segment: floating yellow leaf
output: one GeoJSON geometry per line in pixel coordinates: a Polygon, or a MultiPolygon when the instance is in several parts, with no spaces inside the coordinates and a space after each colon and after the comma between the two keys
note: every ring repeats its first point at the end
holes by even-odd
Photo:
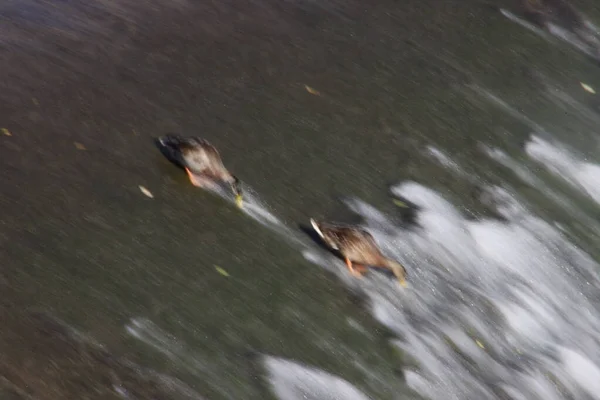
{"type": "Polygon", "coordinates": [[[141,192],[145,195],[150,198],[154,198],[153,194],[146,188],[145,187],[140,185],[139,188],[141,192]]]}
{"type": "Polygon", "coordinates": [[[403,208],[407,208],[408,206],[408,205],[400,200],[396,199],[395,200],[394,198],[393,203],[396,205],[403,208]]]}
{"type": "Polygon", "coordinates": [[[74,142],[74,146],[79,150],[86,150],[86,148],[83,144],[78,142],[74,142]]]}
{"type": "Polygon", "coordinates": [[[7,129],[5,128],[1,128],[2,133],[6,136],[12,136],[11,132],[7,129]]]}
{"type": "Polygon", "coordinates": [[[477,340],[475,340],[476,343],[480,348],[485,349],[485,347],[481,341],[477,340]]]}
{"type": "Polygon", "coordinates": [[[215,266],[215,270],[220,274],[226,277],[229,277],[230,275],[227,271],[222,268],[218,266],[215,266]]]}
{"type": "Polygon", "coordinates": [[[594,89],[590,86],[582,82],[580,82],[581,85],[584,90],[592,94],[594,94],[596,93],[594,89]]]}
{"type": "Polygon", "coordinates": [[[308,93],[319,96],[322,94],[320,92],[314,89],[309,86],[305,85],[305,89],[306,89],[308,93]]]}

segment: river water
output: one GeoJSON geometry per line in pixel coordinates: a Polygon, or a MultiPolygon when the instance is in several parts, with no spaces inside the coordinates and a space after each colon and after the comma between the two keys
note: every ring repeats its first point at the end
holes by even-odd
{"type": "MultiPolygon", "coordinates": [[[[19,399],[444,399],[600,399],[599,219],[600,181],[599,101],[592,88],[600,88],[599,68],[559,26],[545,33],[520,19],[511,1],[497,3],[498,8],[476,1],[409,0],[364,2],[351,0],[107,1],[92,3],[75,1],[9,0],[0,5],[2,89],[0,93],[0,165],[3,169],[0,223],[0,397],[19,399]],[[389,256],[405,264],[409,274],[408,289],[399,288],[388,276],[371,270],[362,281],[351,277],[343,263],[319,246],[305,230],[310,217],[363,224],[389,256]],[[198,190],[156,150],[152,139],[167,132],[204,136],[219,148],[227,166],[242,180],[248,195],[246,208],[240,212],[224,192],[198,190]],[[394,198],[410,204],[414,212],[395,205],[394,198]]],[[[600,8],[584,0],[574,3],[591,22],[600,18],[600,8]]]]}

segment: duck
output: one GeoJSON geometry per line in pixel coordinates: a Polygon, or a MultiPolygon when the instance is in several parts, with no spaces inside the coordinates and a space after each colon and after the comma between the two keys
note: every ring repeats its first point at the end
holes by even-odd
{"type": "Polygon", "coordinates": [[[313,228],[322,240],[331,248],[339,252],[343,258],[351,274],[356,277],[362,277],[366,271],[368,266],[378,268],[384,268],[392,271],[397,279],[401,286],[406,287],[406,279],[407,273],[405,268],[398,262],[384,256],[370,233],[358,227],[352,226],[344,226],[336,224],[319,221],[311,218],[310,222],[313,228]]]}
{"type": "Polygon", "coordinates": [[[167,134],[156,139],[156,142],[161,151],[169,160],[185,170],[191,182],[194,186],[202,188],[207,186],[207,184],[213,182],[224,183],[229,185],[234,196],[236,204],[239,208],[243,208],[243,197],[240,180],[227,169],[224,165],[219,152],[214,146],[205,139],[198,137],[191,137],[185,138],[179,135],[173,134],[167,134]]]}

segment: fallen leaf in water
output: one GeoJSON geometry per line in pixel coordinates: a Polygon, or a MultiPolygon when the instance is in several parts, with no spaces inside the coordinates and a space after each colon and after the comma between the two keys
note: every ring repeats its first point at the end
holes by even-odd
{"type": "Polygon", "coordinates": [[[580,82],[581,85],[584,90],[592,94],[594,94],[596,93],[594,89],[590,86],[582,82],[580,82]]]}
{"type": "Polygon", "coordinates": [[[477,340],[475,340],[476,343],[480,348],[485,349],[485,347],[481,341],[477,340]]]}
{"type": "Polygon", "coordinates": [[[39,100],[38,102],[37,98],[32,98],[32,103],[37,106],[39,105],[39,100]]]}
{"type": "Polygon", "coordinates": [[[154,198],[153,194],[146,188],[145,187],[140,185],[139,188],[143,194],[150,198],[154,198]]]}
{"type": "Polygon", "coordinates": [[[83,144],[78,142],[74,142],[75,147],[79,150],[86,150],[86,148],[83,144]]]}
{"type": "Polygon", "coordinates": [[[319,96],[322,94],[320,92],[314,89],[309,86],[305,85],[305,89],[306,89],[308,93],[319,96]]]}
{"type": "Polygon", "coordinates": [[[12,135],[9,130],[5,128],[1,128],[2,133],[6,136],[12,136],[12,135]]]}
{"type": "Polygon", "coordinates": [[[226,277],[229,277],[230,275],[227,271],[222,268],[218,266],[215,266],[215,270],[220,274],[226,277]]]}
{"type": "Polygon", "coordinates": [[[396,205],[403,208],[407,208],[408,206],[408,205],[400,200],[396,199],[395,200],[394,198],[393,203],[396,205]]]}

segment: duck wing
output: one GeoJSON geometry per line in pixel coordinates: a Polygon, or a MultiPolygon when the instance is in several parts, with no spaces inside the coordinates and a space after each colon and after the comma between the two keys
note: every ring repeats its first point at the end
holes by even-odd
{"type": "Polygon", "coordinates": [[[185,138],[179,135],[173,134],[167,134],[163,136],[155,139],[155,143],[165,158],[183,170],[187,168],[198,174],[203,174],[215,178],[220,178],[227,172],[221,160],[220,155],[217,149],[205,139],[198,137],[193,137],[185,138]]]}
{"type": "Polygon", "coordinates": [[[351,248],[363,251],[370,251],[377,250],[378,247],[374,239],[370,233],[361,228],[353,226],[345,226],[329,224],[323,224],[322,229],[343,248],[351,248]]]}
{"type": "Polygon", "coordinates": [[[360,264],[369,265],[378,265],[384,257],[377,243],[371,234],[365,230],[359,228],[347,227],[337,227],[335,234],[339,241],[341,249],[340,250],[352,261],[360,264]]]}
{"type": "Polygon", "coordinates": [[[182,155],[187,165],[194,173],[206,175],[206,176],[217,179],[227,179],[230,174],[224,165],[218,150],[206,140],[197,138],[193,138],[193,143],[182,145],[182,155]]]}

